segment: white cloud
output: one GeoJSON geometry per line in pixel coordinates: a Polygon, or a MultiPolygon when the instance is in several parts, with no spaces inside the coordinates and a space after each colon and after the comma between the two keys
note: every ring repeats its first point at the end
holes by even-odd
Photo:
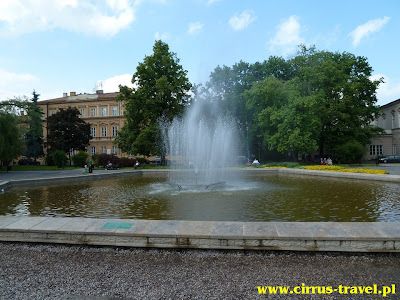
{"type": "Polygon", "coordinates": [[[208,6],[212,5],[217,2],[222,1],[220,0],[209,0],[207,1],[207,5],[210,5],[208,6]]]}
{"type": "Polygon", "coordinates": [[[250,25],[256,18],[253,12],[249,10],[244,10],[244,11],[231,17],[229,20],[229,24],[235,31],[239,31],[244,29],[250,25]]]}
{"type": "Polygon", "coordinates": [[[128,27],[135,20],[135,11],[139,0],[76,0],[0,0],[0,35],[19,35],[31,32],[59,29],[93,35],[110,37],[115,35],[122,30],[128,27]]]}
{"type": "Polygon", "coordinates": [[[281,22],[278,27],[275,35],[268,43],[270,51],[279,55],[285,56],[291,54],[296,51],[298,45],[304,42],[304,39],[300,36],[301,30],[301,25],[297,16],[290,16],[289,18],[281,22]]]}
{"type": "Polygon", "coordinates": [[[193,22],[189,24],[188,27],[187,33],[191,35],[197,34],[197,33],[201,32],[204,26],[205,25],[199,22],[193,22]]]}
{"type": "Polygon", "coordinates": [[[132,79],[132,74],[123,74],[119,75],[116,75],[112,77],[103,80],[99,80],[96,84],[96,89],[102,89],[105,93],[110,92],[115,92],[119,91],[119,85],[127,86],[131,88],[133,87],[133,85],[131,81],[132,79]]]}
{"type": "Polygon", "coordinates": [[[30,95],[39,81],[37,77],[31,74],[25,73],[17,73],[11,72],[0,68],[0,101],[9,99],[17,96],[30,95]]]}
{"type": "Polygon", "coordinates": [[[377,80],[383,77],[384,83],[381,83],[379,87],[377,92],[378,104],[382,105],[400,98],[400,79],[394,80],[390,79],[389,77],[384,74],[375,74],[371,76],[371,80],[377,80]]]}
{"type": "Polygon", "coordinates": [[[165,41],[169,39],[170,39],[170,34],[167,32],[159,33],[161,32],[156,32],[154,36],[155,39],[157,40],[161,40],[165,41]]]}
{"type": "Polygon", "coordinates": [[[390,17],[384,16],[386,17],[370,20],[367,22],[356,27],[349,35],[352,39],[352,43],[355,47],[359,45],[362,39],[366,37],[372,33],[380,31],[388,22],[390,19],[390,17]]]}

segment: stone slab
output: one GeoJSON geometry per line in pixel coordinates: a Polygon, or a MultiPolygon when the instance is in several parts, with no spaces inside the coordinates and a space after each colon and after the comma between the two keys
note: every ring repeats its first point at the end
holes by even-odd
{"type": "Polygon", "coordinates": [[[212,249],[243,249],[266,250],[319,251],[382,252],[400,252],[400,223],[386,223],[304,222],[238,222],[182,221],[106,219],[41,217],[14,217],[2,216],[0,220],[0,241],[35,242],[134,247],[187,248],[212,249]]]}
{"type": "Polygon", "coordinates": [[[17,221],[12,223],[8,225],[1,229],[16,230],[28,230],[34,226],[37,225],[42,222],[49,219],[48,217],[19,217],[17,221]]]}

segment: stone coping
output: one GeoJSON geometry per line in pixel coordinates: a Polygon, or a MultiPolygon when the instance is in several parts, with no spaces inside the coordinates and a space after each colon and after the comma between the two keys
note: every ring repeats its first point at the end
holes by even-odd
{"type": "Polygon", "coordinates": [[[387,223],[369,222],[241,222],[206,221],[155,220],[113,219],[102,219],[74,217],[34,217],[0,216],[0,241],[36,242],[112,246],[178,248],[275,250],[308,251],[339,251],[362,252],[400,252],[400,222],[387,223]]]}
{"type": "MultiPolygon", "coordinates": [[[[73,182],[87,180],[94,180],[104,178],[117,177],[121,177],[129,175],[142,175],[147,173],[151,174],[175,172],[180,170],[158,169],[142,169],[140,170],[123,170],[115,172],[106,172],[86,174],[59,176],[52,176],[36,178],[17,179],[5,181],[0,181],[0,190],[8,188],[12,186],[32,184],[39,185],[52,182],[73,182]]],[[[396,182],[400,183],[400,175],[386,175],[388,174],[381,175],[357,173],[336,172],[312,170],[288,168],[234,168],[235,171],[263,173],[270,173],[292,175],[326,177],[348,179],[390,182],[396,182]]]]}

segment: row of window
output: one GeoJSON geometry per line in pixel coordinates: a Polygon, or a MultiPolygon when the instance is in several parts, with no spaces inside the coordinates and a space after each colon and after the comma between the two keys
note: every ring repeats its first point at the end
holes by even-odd
{"type": "Polygon", "coordinates": [[[91,146],[90,150],[92,155],[94,155],[98,153],[97,151],[100,150],[102,154],[116,154],[114,155],[120,154],[120,149],[117,147],[113,145],[111,149],[110,149],[105,146],[101,146],[101,148],[100,149],[96,149],[96,146],[91,146]]]}
{"type": "MultiPolygon", "coordinates": [[[[111,135],[112,137],[116,137],[118,134],[119,126],[117,125],[113,125],[111,128],[111,135]]],[[[107,137],[108,135],[107,136],[108,127],[106,126],[101,126],[100,129],[100,137],[107,137]]],[[[97,137],[96,132],[96,127],[91,127],[90,131],[91,133],[92,138],[97,137]]]]}
{"type": "Polygon", "coordinates": [[[79,108],[79,110],[82,118],[87,116],[91,117],[95,117],[100,116],[100,117],[113,116],[118,116],[120,115],[119,108],[118,106],[111,106],[111,113],[109,114],[108,110],[108,106],[100,106],[99,109],[99,115],[97,112],[97,107],[89,107],[88,116],[86,113],[86,108],[84,107],[79,108]]]}
{"type": "MultiPolygon", "coordinates": [[[[79,109],[81,118],[82,117],[96,117],[101,116],[99,117],[116,116],[120,116],[119,106],[111,106],[110,110],[110,114],[108,111],[108,106],[100,106],[99,108],[99,112],[98,114],[97,107],[90,107],[89,106],[88,111],[86,107],[80,107],[79,109]]],[[[54,114],[59,110],[56,109],[50,109],[49,112],[49,116],[53,115],[54,114]]]]}
{"type": "Polygon", "coordinates": [[[373,156],[379,155],[383,155],[383,145],[370,145],[370,155],[373,156]]]}

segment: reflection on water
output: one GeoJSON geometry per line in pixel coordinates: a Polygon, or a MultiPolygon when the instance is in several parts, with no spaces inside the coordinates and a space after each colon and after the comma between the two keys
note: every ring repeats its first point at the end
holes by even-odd
{"type": "Polygon", "coordinates": [[[244,182],[231,182],[209,187],[176,187],[167,183],[165,175],[149,175],[110,179],[104,179],[81,183],[51,185],[39,187],[15,187],[0,196],[0,215],[73,216],[108,218],[167,219],[196,220],[265,221],[400,221],[400,184],[351,180],[266,174],[261,175],[247,174],[244,182]]]}

